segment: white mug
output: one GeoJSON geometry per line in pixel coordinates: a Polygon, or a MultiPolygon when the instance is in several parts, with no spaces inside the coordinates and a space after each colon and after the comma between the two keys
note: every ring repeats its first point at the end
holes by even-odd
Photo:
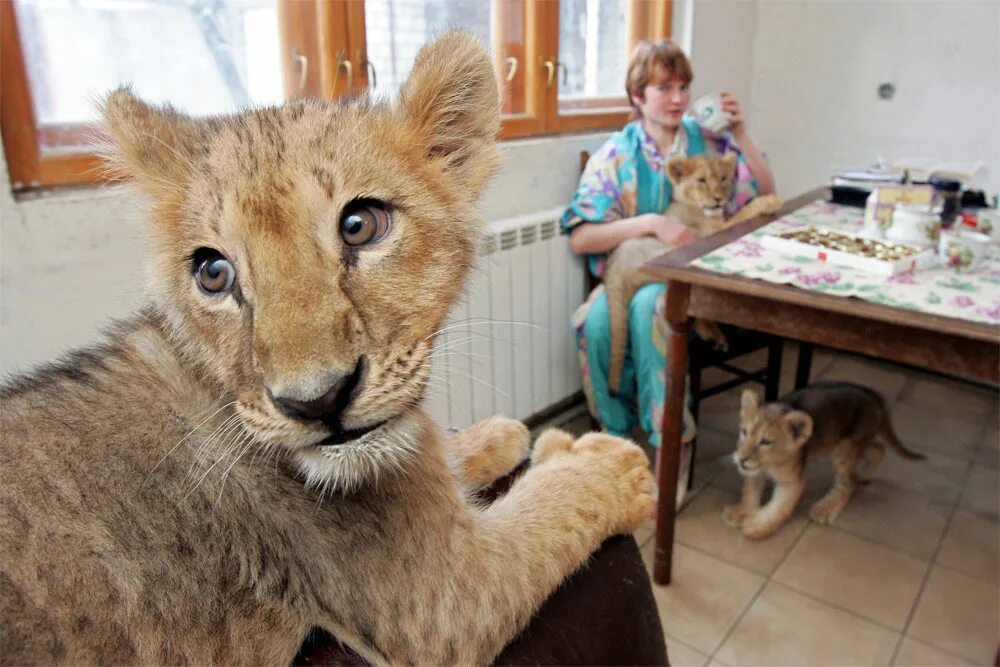
{"type": "Polygon", "coordinates": [[[701,97],[692,104],[692,113],[696,121],[701,127],[718,134],[728,128],[731,120],[728,114],[723,111],[721,93],[714,92],[701,97]]]}
{"type": "Polygon", "coordinates": [[[973,271],[988,252],[992,239],[984,234],[971,231],[950,229],[941,231],[939,246],[939,261],[945,266],[963,272],[973,271]]]}
{"type": "Polygon", "coordinates": [[[930,247],[937,244],[941,226],[941,220],[939,215],[926,206],[908,206],[900,204],[896,204],[893,211],[890,224],[884,231],[885,238],[894,241],[924,247],[930,247]]]}

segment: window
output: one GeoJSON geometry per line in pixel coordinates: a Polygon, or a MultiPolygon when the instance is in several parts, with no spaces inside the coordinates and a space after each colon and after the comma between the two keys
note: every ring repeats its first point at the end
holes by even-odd
{"type": "Polygon", "coordinates": [[[4,0],[0,5],[3,50],[0,77],[2,129],[14,189],[95,181],[98,164],[85,148],[96,121],[95,101],[109,90],[128,81],[143,98],[168,102],[191,114],[227,113],[251,104],[265,104],[306,97],[334,98],[367,90],[376,96],[393,97],[406,77],[418,49],[437,34],[456,26],[470,31],[491,46],[503,96],[503,138],[621,126],[629,110],[622,83],[628,54],[637,38],[656,39],[669,34],[671,0],[216,0],[4,0]]]}

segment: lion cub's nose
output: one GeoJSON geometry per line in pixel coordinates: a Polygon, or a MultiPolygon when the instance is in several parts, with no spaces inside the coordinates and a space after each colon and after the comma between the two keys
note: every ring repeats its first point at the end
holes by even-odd
{"type": "Polygon", "coordinates": [[[341,414],[349,405],[361,383],[364,374],[366,363],[365,357],[361,357],[352,371],[336,379],[330,388],[322,395],[315,399],[307,401],[302,401],[279,395],[272,395],[273,402],[283,413],[292,418],[303,420],[320,420],[326,422],[337,422],[341,414]]]}

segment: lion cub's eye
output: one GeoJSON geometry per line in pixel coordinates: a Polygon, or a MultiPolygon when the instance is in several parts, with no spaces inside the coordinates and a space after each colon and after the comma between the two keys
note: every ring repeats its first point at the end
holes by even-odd
{"type": "Polygon", "coordinates": [[[745,439],[747,435],[747,430],[745,427],[741,427],[739,433],[739,437],[745,439]]]}
{"type": "Polygon", "coordinates": [[[764,447],[768,447],[772,445],[773,444],[773,440],[766,438],[760,440],[760,446],[764,447]]]}
{"type": "Polygon", "coordinates": [[[219,295],[229,293],[234,287],[236,275],[235,269],[229,260],[228,260],[217,251],[203,247],[193,254],[193,272],[195,280],[201,290],[210,295],[219,295]]]}
{"type": "Polygon", "coordinates": [[[370,199],[361,199],[351,203],[345,209],[340,222],[340,234],[345,243],[350,246],[358,246],[370,244],[382,239],[389,231],[391,219],[387,206],[382,202],[370,199]]]}
{"type": "Polygon", "coordinates": [[[702,177],[698,179],[699,184],[706,185],[707,185],[707,180],[703,177],[702,177]]]}

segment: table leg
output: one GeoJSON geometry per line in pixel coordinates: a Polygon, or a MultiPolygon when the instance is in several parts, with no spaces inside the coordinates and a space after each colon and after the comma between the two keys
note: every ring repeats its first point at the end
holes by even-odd
{"type": "Polygon", "coordinates": [[[795,389],[800,389],[806,387],[810,381],[812,360],[813,358],[813,344],[800,341],[795,382],[795,389]]]}
{"type": "Polygon", "coordinates": [[[688,316],[690,284],[670,281],[668,285],[665,313],[670,332],[667,343],[668,357],[666,375],[665,400],[660,442],[661,452],[656,472],[658,491],[653,579],[656,584],[666,585],[670,583],[671,574],[677,487],[683,430],[683,414],[688,364],[690,322],[688,316]]]}

